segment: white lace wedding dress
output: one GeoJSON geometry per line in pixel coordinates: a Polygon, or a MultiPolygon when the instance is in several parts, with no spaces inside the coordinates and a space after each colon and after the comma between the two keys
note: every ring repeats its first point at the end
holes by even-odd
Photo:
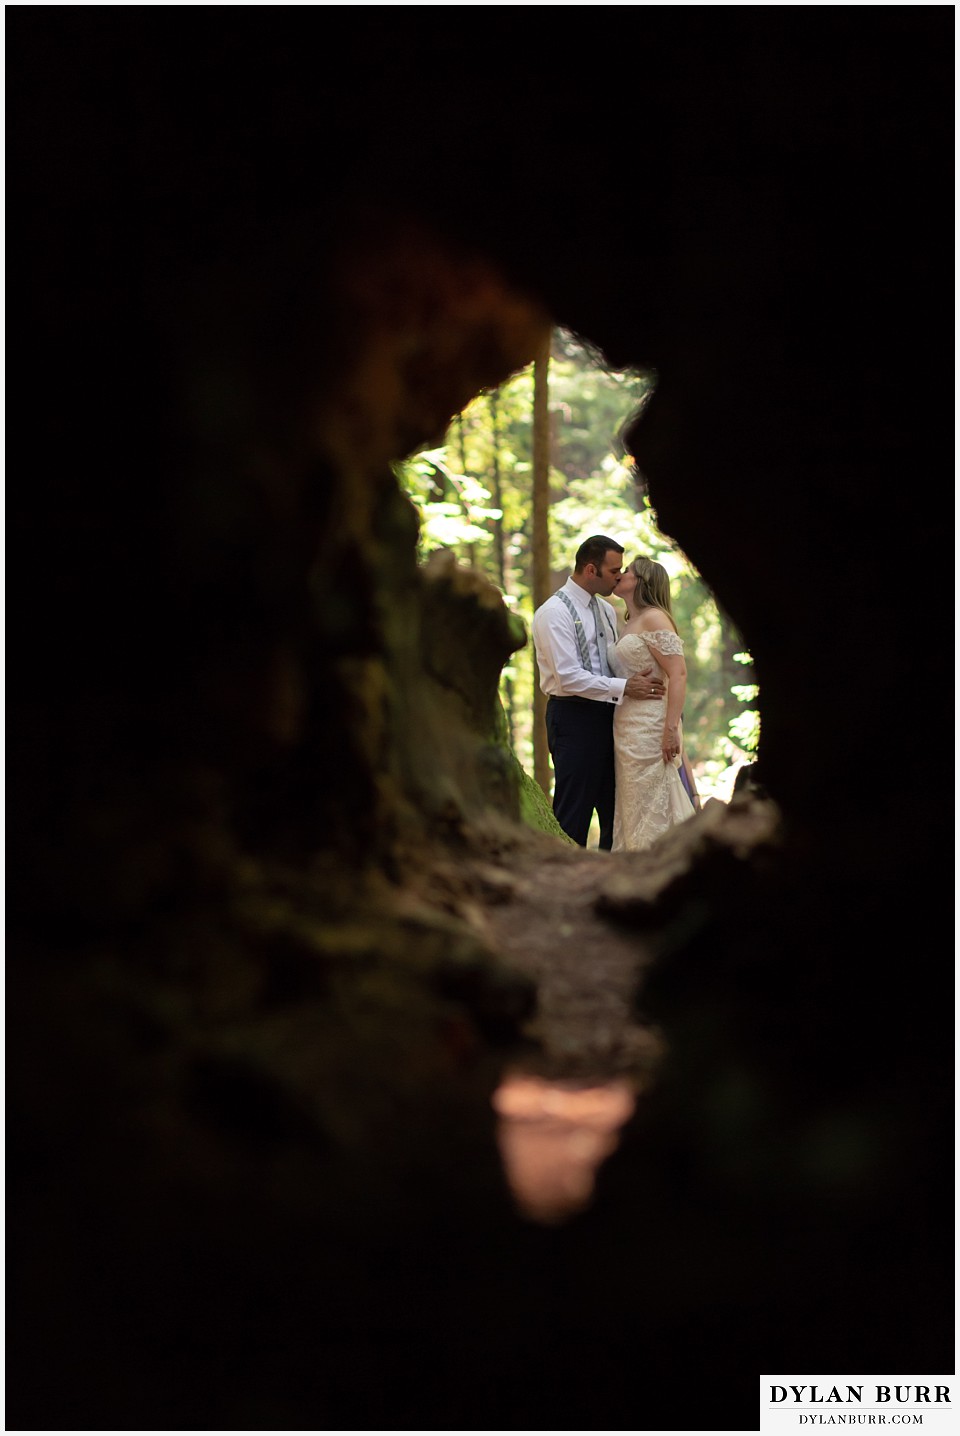
{"type": "MultiPolygon", "coordinates": [[[[615,708],[613,725],[616,781],[616,797],[612,851],[648,849],[667,829],[692,817],[695,811],[682,783],[678,766],[663,762],[661,747],[666,698],[658,700],[624,698],[615,708]]],[[[683,641],[670,629],[624,634],[608,654],[615,675],[626,678],[656,663],[658,654],[683,654],[683,641]]]]}

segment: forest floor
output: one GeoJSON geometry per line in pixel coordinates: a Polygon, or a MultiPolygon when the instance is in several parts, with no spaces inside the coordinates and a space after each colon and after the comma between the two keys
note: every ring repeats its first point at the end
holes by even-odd
{"type": "Polygon", "coordinates": [[[657,909],[665,893],[707,849],[726,846],[743,855],[775,835],[779,814],[772,803],[739,798],[730,804],[715,800],[643,853],[614,853],[578,848],[540,832],[492,829],[475,837],[470,858],[444,856],[428,866],[429,900],[444,906],[472,931],[503,972],[517,974],[534,992],[532,1007],[520,1025],[522,1041],[505,1056],[501,1082],[492,1099],[498,1115],[498,1140],[507,1177],[521,1208],[537,1221],[560,1222],[589,1202],[596,1168],[618,1146],[620,1131],[653,1081],[666,1049],[664,1036],[643,1014],[643,978],[656,959],[663,935],[657,909]]]}
{"type": "Polygon", "coordinates": [[[610,852],[578,847],[544,832],[494,819],[469,826],[459,840],[429,853],[410,853],[396,915],[422,932],[452,985],[451,996],[461,997],[500,1058],[499,1080],[491,1099],[498,1116],[498,1142],[510,1185],[526,1214],[548,1222],[563,1220],[588,1202],[596,1167],[618,1145],[619,1132],[653,1084],[668,1047],[663,1034],[644,1012],[645,975],[678,940],[678,915],[684,911],[683,891],[692,869],[732,855],[747,861],[754,848],[777,840],[780,810],[770,801],[739,794],[728,803],[715,799],[644,852],[610,852]]]}
{"type": "Polygon", "coordinates": [[[526,832],[518,839],[498,833],[481,840],[481,850],[469,863],[430,870],[435,892],[446,887],[459,914],[506,965],[536,984],[536,1011],[524,1029],[531,1046],[530,1061],[559,1078],[627,1074],[640,1079],[663,1050],[660,1036],[641,1018],[643,974],[655,958],[658,940],[655,920],[635,921],[639,913],[651,914],[670,885],[685,875],[707,847],[728,846],[743,855],[775,834],[779,812],[771,802],[739,799],[730,804],[715,800],[706,803],[702,812],[668,833],[650,851],[613,853],[575,847],[541,833],[526,832]]]}
{"type": "Polygon", "coordinates": [[[643,973],[653,954],[635,932],[615,926],[601,911],[616,878],[629,883],[642,863],[649,877],[656,871],[656,859],[643,862],[637,854],[614,854],[592,850],[569,849],[557,844],[556,852],[536,849],[516,855],[509,871],[509,886],[501,901],[484,908],[484,929],[489,941],[505,962],[536,985],[536,1009],[524,1032],[532,1045],[526,1061],[545,1075],[573,1080],[628,1073],[637,1078],[658,1056],[660,1043],[652,1028],[638,1021],[634,1009],[643,973]]]}

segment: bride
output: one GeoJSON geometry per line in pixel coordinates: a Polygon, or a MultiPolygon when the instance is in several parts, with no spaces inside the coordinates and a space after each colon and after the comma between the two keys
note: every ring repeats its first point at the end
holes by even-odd
{"type": "Polygon", "coordinates": [[[683,763],[681,714],[686,692],[686,669],[682,643],[673,620],[668,573],[661,565],[645,557],[638,557],[624,570],[612,593],[626,603],[626,625],[609,657],[616,676],[627,677],[655,662],[663,672],[666,696],[658,701],[617,705],[614,715],[616,796],[612,851],[648,849],[667,829],[693,816],[695,809],[679,774],[683,763]]]}

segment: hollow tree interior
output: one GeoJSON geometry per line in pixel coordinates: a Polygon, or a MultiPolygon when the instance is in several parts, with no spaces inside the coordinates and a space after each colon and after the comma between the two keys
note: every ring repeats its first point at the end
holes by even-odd
{"type": "Polygon", "coordinates": [[[7,12],[16,455],[11,467],[10,878],[8,889],[8,1423],[19,1429],[750,1429],[761,1371],[949,1371],[952,1358],[952,980],[941,944],[946,758],[938,753],[943,681],[928,630],[941,610],[926,572],[944,568],[949,224],[932,225],[954,108],[947,8],[531,7],[528,34],[506,7],[13,8],[7,12]],[[517,766],[497,735],[496,685],[520,634],[494,588],[462,564],[417,565],[415,521],[390,466],[436,436],[472,396],[528,363],[553,324],[583,336],[615,366],[654,367],[658,385],[631,438],[661,519],[748,638],[761,689],[764,804],[730,801],[646,861],[610,866],[520,822],[517,766]],[[508,906],[522,891],[529,930],[564,947],[557,912],[581,884],[582,946],[563,959],[587,974],[593,943],[617,943],[638,974],[624,1010],[656,1039],[636,1052],[640,1087],[603,1138],[590,1201],[565,1221],[537,1220],[518,1208],[503,1163],[504,1074],[567,1071],[529,1035],[538,998],[508,906]]]}

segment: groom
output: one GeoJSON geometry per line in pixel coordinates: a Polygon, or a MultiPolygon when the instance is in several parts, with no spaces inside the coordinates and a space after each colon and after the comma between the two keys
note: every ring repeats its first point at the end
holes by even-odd
{"type": "Polygon", "coordinates": [[[607,655],[617,639],[617,616],[613,606],[605,601],[621,576],[624,547],[605,535],[587,537],[576,552],[573,575],[534,614],[532,630],[542,691],[547,695],[546,727],[554,771],[553,811],[562,829],[579,845],[585,847],[594,810],[600,821],[599,848],[611,849],[615,795],[613,732],[613,707],[623,700],[662,697],[664,686],[651,667],[626,679],[613,677],[607,655]]]}

